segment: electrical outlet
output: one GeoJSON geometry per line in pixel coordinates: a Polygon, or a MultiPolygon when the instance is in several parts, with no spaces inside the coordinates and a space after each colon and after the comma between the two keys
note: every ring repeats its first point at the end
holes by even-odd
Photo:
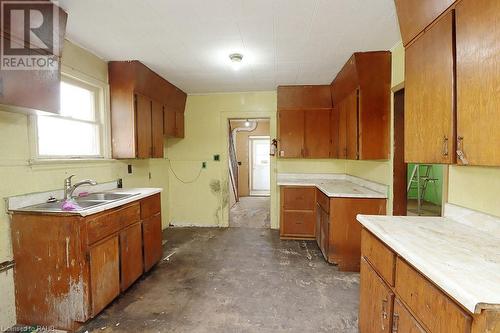
{"type": "Polygon", "coordinates": [[[205,169],[207,168],[207,162],[202,162],[202,168],[205,169]]]}
{"type": "Polygon", "coordinates": [[[217,154],[213,156],[213,160],[216,161],[220,161],[220,156],[221,155],[217,154]]]}
{"type": "Polygon", "coordinates": [[[132,174],[133,170],[132,167],[133,166],[129,164],[128,167],[128,174],[132,174]]]}

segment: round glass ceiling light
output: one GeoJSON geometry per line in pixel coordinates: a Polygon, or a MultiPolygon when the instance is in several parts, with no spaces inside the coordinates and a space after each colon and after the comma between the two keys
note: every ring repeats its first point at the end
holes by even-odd
{"type": "Polygon", "coordinates": [[[234,54],[230,54],[229,57],[231,61],[231,65],[234,70],[236,70],[236,71],[240,69],[242,65],[243,55],[239,53],[232,53],[234,54]]]}

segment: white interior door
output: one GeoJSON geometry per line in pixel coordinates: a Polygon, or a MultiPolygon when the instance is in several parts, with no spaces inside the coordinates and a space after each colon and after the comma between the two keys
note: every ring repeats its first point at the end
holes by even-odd
{"type": "Polygon", "coordinates": [[[253,138],[249,138],[251,170],[250,175],[250,195],[270,195],[270,137],[263,137],[253,138]]]}

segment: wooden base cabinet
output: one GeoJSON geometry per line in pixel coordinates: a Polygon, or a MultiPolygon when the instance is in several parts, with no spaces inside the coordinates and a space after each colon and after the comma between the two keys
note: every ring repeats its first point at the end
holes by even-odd
{"type": "Polygon", "coordinates": [[[358,272],[360,269],[361,247],[361,226],[356,219],[357,214],[381,215],[385,214],[386,206],[386,199],[348,198],[329,198],[318,189],[317,195],[317,210],[316,239],[325,259],[330,263],[338,265],[340,271],[349,271],[358,272]]]}
{"type": "Polygon", "coordinates": [[[362,235],[362,258],[361,263],[359,327],[360,333],[384,332],[403,333],[500,333],[500,311],[494,311],[484,310],[480,313],[469,313],[429,280],[367,230],[363,228],[362,235]]]}
{"type": "Polygon", "coordinates": [[[283,239],[299,239],[314,240],[316,236],[316,187],[304,187],[282,186],[280,192],[281,207],[280,222],[280,237],[283,239]]]}
{"type": "Polygon", "coordinates": [[[68,331],[74,331],[80,328],[85,322],[99,313],[121,293],[142,275],[145,270],[144,262],[148,270],[161,259],[161,208],[160,193],[123,206],[85,217],[77,215],[26,213],[13,213],[11,225],[15,265],[14,272],[17,323],[24,325],[40,325],[68,331]]]}

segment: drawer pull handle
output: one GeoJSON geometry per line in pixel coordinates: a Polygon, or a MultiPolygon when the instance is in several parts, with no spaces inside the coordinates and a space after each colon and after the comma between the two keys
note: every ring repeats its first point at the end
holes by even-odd
{"type": "Polygon", "coordinates": [[[393,316],[393,320],[392,333],[397,333],[399,328],[399,315],[398,313],[394,313],[393,316]]]}
{"type": "Polygon", "coordinates": [[[448,148],[448,141],[449,141],[447,136],[445,135],[443,138],[443,144],[442,155],[446,157],[447,157],[449,153],[448,148]]]}
{"type": "Polygon", "coordinates": [[[388,317],[387,308],[387,304],[389,302],[385,299],[386,300],[382,300],[382,307],[381,322],[381,326],[383,332],[385,329],[385,322],[388,317]]]}

